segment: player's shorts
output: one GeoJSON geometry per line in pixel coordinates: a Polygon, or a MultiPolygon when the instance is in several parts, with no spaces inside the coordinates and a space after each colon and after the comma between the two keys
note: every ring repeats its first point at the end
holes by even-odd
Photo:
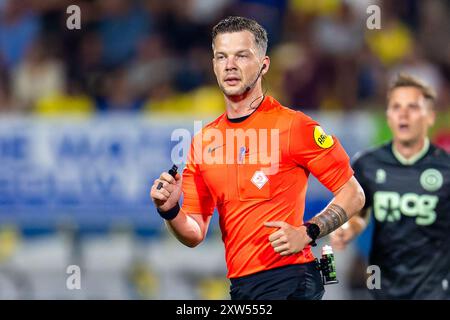
{"type": "Polygon", "coordinates": [[[325,292],[323,285],[320,272],[316,267],[316,262],[310,262],[310,263],[291,265],[276,268],[237,278],[230,279],[231,283],[230,290],[231,299],[234,300],[321,300],[325,292]]]}

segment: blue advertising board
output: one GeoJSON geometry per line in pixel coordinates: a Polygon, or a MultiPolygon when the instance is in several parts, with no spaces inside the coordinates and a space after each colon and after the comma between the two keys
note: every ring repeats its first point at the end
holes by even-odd
{"type": "MultiPolygon", "coordinates": [[[[98,228],[106,228],[115,224],[125,224],[137,229],[161,229],[162,223],[149,198],[150,187],[162,171],[169,169],[172,164],[171,154],[179,148],[180,143],[188,146],[193,133],[199,130],[206,122],[201,123],[190,119],[177,118],[177,119],[146,117],[141,115],[110,115],[88,118],[71,118],[5,117],[0,120],[0,223],[13,223],[23,228],[54,228],[66,223],[72,224],[81,229],[98,228]]],[[[365,144],[369,138],[366,134],[356,136],[338,128],[345,128],[340,121],[323,119],[341,133],[344,146],[353,149],[365,144]]],[[[312,182],[307,200],[307,210],[316,211],[318,206],[323,206],[331,197],[312,182]]],[[[185,154],[176,154],[181,159],[185,158],[185,154]]]]}

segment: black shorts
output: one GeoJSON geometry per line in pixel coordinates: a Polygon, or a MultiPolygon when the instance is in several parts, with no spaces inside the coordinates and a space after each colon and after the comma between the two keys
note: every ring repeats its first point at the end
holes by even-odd
{"type": "Polygon", "coordinates": [[[231,300],[321,300],[324,294],[324,289],[320,272],[316,267],[316,262],[310,262],[310,263],[291,265],[276,268],[237,278],[230,279],[231,284],[230,289],[231,300]]]}

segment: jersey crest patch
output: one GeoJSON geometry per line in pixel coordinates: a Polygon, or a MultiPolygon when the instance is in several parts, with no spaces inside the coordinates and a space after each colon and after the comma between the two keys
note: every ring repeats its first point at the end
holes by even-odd
{"type": "Polygon", "coordinates": [[[259,189],[260,189],[267,183],[268,179],[266,175],[265,175],[263,171],[255,171],[255,172],[251,180],[252,183],[259,189]]]}
{"type": "Polygon", "coordinates": [[[430,168],[422,172],[420,176],[420,183],[423,188],[428,191],[431,192],[438,191],[436,190],[440,189],[443,183],[443,177],[441,173],[438,170],[430,168]]]}

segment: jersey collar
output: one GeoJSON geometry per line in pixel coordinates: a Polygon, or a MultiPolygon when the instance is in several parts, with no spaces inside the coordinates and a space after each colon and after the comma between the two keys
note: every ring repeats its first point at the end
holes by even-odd
{"type": "Polygon", "coordinates": [[[394,156],[401,164],[406,165],[412,165],[414,164],[425,155],[428,151],[430,146],[430,142],[428,138],[428,136],[425,140],[423,148],[416,154],[412,156],[412,157],[408,159],[401,155],[395,148],[393,142],[392,145],[392,152],[394,156]]]}
{"type": "Polygon", "coordinates": [[[274,98],[270,96],[265,96],[263,100],[260,104],[256,109],[256,110],[249,114],[247,118],[244,119],[244,121],[237,122],[233,122],[228,119],[226,112],[223,114],[223,118],[225,121],[226,126],[239,128],[246,127],[251,124],[254,119],[256,115],[262,112],[266,112],[271,109],[280,104],[274,98]]]}

